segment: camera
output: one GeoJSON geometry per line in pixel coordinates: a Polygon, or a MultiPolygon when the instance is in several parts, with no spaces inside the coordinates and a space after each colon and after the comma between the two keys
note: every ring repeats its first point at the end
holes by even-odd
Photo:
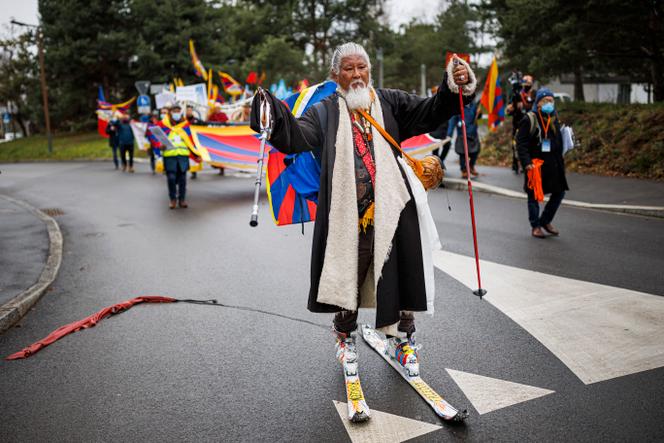
{"type": "Polygon", "coordinates": [[[512,71],[509,77],[508,78],[509,83],[511,84],[512,90],[512,94],[517,96],[520,92],[522,88],[523,74],[519,71],[512,71]]]}

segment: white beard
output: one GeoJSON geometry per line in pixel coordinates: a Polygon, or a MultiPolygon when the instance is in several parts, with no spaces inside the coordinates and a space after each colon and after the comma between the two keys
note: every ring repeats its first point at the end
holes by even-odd
{"type": "Polygon", "coordinates": [[[351,84],[347,90],[342,91],[342,95],[345,99],[348,107],[351,111],[359,109],[369,109],[371,105],[371,99],[370,88],[360,80],[358,80],[351,84]],[[358,84],[360,86],[353,87],[354,84],[358,84]]]}

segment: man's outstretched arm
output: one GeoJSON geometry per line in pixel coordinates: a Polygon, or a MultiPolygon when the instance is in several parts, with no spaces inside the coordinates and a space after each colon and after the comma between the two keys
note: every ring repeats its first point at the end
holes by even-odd
{"type": "Polygon", "coordinates": [[[314,109],[310,107],[299,119],[294,117],[286,105],[264,89],[263,94],[257,93],[253,99],[251,112],[250,125],[254,131],[260,132],[260,108],[261,100],[267,100],[270,106],[272,125],[272,132],[269,140],[270,144],[283,153],[288,154],[311,151],[321,147],[323,138],[322,130],[314,109]]]}

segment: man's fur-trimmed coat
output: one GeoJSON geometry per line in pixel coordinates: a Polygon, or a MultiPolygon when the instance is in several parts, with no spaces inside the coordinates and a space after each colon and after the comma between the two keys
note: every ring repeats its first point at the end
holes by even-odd
{"type": "MultiPolygon", "coordinates": [[[[277,149],[287,154],[311,151],[320,162],[321,172],[317,214],[314,230],[311,263],[311,283],[308,306],[311,312],[336,312],[342,309],[354,310],[358,307],[376,307],[376,328],[395,324],[399,319],[399,310],[427,311],[427,301],[421,237],[417,209],[411,187],[402,168],[396,160],[398,155],[377,132],[373,131],[374,147],[377,173],[375,195],[376,203],[374,261],[358,297],[357,288],[357,225],[358,219],[354,177],[347,165],[353,154],[350,122],[344,100],[336,93],[325,99],[318,106],[325,106],[326,121],[321,121],[317,110],[312,106],[299,118],[295,118],[284,104],[267,93],[272,111],[273,128],[270,143],[277,149]],[[348,152],[336,152],[343,148],[348,152]],[[342,191],[339,187],[350,189],[342,191]]],[[[458,95],[451,93],[446,77],[435,96],[427,99],[398,90],[378,89],[371,113],[397,142],[431,131],[460,111],[458,95]]],[[[260,131],[258,95],[252,107],[251,128],[260,131]]],[[[467,103],[473,97],[463,97],[467,103]]]]}

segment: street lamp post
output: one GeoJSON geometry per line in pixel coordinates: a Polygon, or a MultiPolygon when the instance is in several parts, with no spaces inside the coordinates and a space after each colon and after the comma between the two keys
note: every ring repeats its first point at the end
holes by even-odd
{"type": "Polygon", "coordinates": [[[17,20],[11,20],[11,24],[37,29],[38,58],[40,67],[40,79],[43,102],[43,110],[47,136],[48,150],[49,154],[53,152],[52,139],[49,110],[48,97],[48,89],[45,74],[45,69],[43,45],[43,35],[41,27],[36,25],[32,25],[16,21],[17,20]]]}
{"type": "Polygon", "coordinates": [[[421,96],[426,97],[426,66],[425,64],[421,64],[420,68],[421,80],[421,96]]]}

